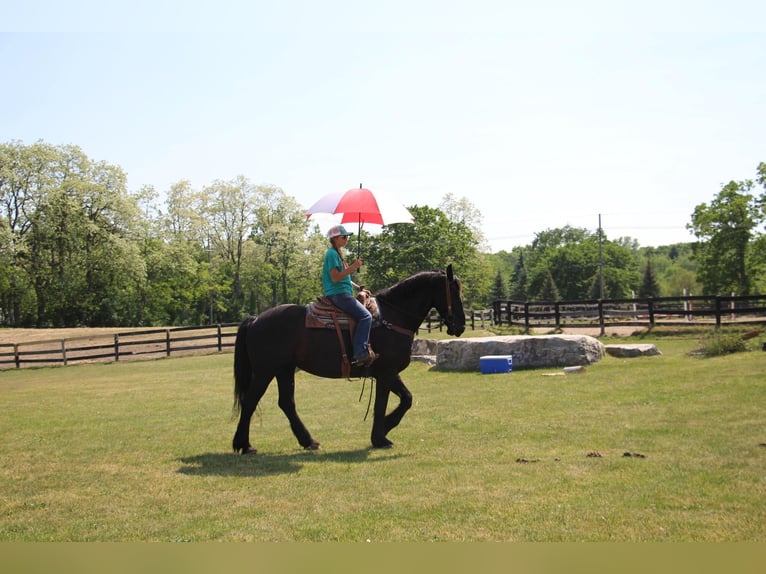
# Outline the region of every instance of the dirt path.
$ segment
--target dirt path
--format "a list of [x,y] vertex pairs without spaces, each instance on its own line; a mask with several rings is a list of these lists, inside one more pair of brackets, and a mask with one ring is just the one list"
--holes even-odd
[[[605,327],[605,337],[627,337],[639,333],[645,332],[646,328],[631,326],[614,326],[610,327]],[[585,335],[595,337],[601,337],[601,331],[599,327],[589,327],[587,328],[574,328],[562,330],[563,334]],[[549,328],[533,328],[530,333],[534,335],[551,334],[553,330]]]

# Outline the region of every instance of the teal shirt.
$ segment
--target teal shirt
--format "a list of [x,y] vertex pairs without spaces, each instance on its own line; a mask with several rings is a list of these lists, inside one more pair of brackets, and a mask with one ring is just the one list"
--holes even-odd
[[333,295],[345,293],[353,296],[353,290],[350,276],[348,275],[337,282],[333,282],[330,273],[331,268],[336,268],[340,273],[345,269],[344,264],[338,251],[334,248],[329,248],[326,252],[323,260],[322,283],[323,290],[325,295]]

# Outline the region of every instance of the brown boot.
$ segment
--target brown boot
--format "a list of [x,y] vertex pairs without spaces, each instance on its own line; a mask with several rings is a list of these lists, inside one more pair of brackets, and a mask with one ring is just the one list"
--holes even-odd
[[358,357],[353,360],[353,365],[359,367],[368,367],[381,355],[374,353],[370,346],[368,348],[368,354]]

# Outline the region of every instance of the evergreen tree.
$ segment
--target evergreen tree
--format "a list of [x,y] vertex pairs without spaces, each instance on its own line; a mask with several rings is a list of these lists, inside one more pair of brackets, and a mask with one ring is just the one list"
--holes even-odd
[[520,251],[519,256],[510,279],[509,286],[509,294],[511,300],[520,301],[526,301],[528,298],[527,287],[528,289],[528,282],[526,265],[523,251]]
[[494,284],[492,290],[492,301],[505,300],[506,298],[506,294],[504,281],[502,275],[501,271],[498,271],[495,278]]
[[552,275],[549,270],[547,273],[540,292],[538,296],[540,300],[547,301],[560,301],[560,293]]
[[640,285],[638,293],[639,298],[659,297],[660,293],[659,284],[653,270],[652,262],[651,258],[648,258],[645,266],[641,285]]

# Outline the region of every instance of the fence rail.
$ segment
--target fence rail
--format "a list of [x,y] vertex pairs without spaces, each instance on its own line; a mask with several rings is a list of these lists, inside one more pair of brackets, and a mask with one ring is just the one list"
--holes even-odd
[[[14,368],[63,365],[86,362],[107,362],[145,358],[155,358],[233,350],[238,323],[130,331],[111,334],[105,334],[17,343],[0,343],[0,370]],[[493,325],[493,313],[491,309],[470,311],[466,313],[471,330]],[[440,330],[444,327],[435,309],[427,318],[422,327],[425,331]]]
[[717,329],[723,324],[737,323],[742,324],[766,324],[766,295],[747,296],[703,296],[565,301],[497,301],[493,303],[495,325],[522,325],[527,333],[532,327],[569,328],[585,328],[600,327],[602,331],[609,326],[634,326],[653,327],[659,325],[715,325]]
[[[534,327],[545,327],[553,329],[600,328],[603,334],[609,326],[653,327],[657,325],[687,325],[766,324],[766,295],[748,296],[699,296],[638,299],[615,299],[568,301],[494,301],[492,309],[466,310],[466,327],[471,330],[484,329],[493,325],[522,325],[527,333]],[[205,352],[221,352],[233,349],[238,323],[121,332],[109,335],[98,335],[17,343],[0,343],[0,369],[61,365],[85,362],[107,362],[133,359],[166,357]],[[437,312],[432,309],[420,329],[430,334],[434,330],[442,330],[444,326]]]
[[[466,311],[466,327],[473,331],[478,328],[483,329],[494,324],[494,313],[493,309],[485,309],[475,310],[471,309]],[[432,309],[426,318],[420,329],[429,333],[435,330],[442,331],[444,324],[436,310]]]
[[41,366],[66,365],[73,363],[115,361],[131,359],[167,357],[204,352],[219,352],[233,348],[239,322],[225,324],[132,331],[118,333],[16,343],[0,343],[0,368],[19,368],[36,365]]

